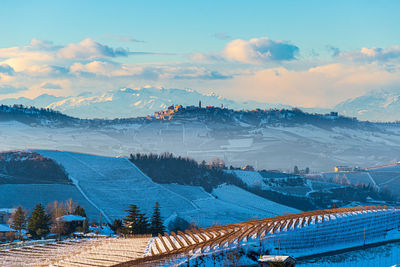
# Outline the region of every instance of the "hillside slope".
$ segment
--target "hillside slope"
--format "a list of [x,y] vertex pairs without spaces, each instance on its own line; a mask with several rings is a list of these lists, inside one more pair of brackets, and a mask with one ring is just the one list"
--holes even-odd
[[234,126],[221,123],[210,123],[171,121],[163,122],[156,121],[143,124],[128,123],[101,127],[49,127],[38,125],[29,125],[14,121],[2,121],[0,125],[0,151],[46,148],[50,149],[71,151],[108,156],[128,155],[132,153],[162,153],[167,151],[176,155],[187,156],[196,159],[199,163],[203,160],[209,161],[216,157],[222,159],[227,166],[231,165],[236,166],[252,165],[257,169],[279,169],[283,171],[291,171],[296,164],[301,169],[309,167],[312,172],[333,170],[334,165],[344,165],[365,167],[399,161],[400,137],[400,127],[396,125],[390,126],[382,126],[378,129],[357,129],[336,127],[332,128],[322,128],[306,124],[294,126],[267,125],[259,126]]
[[133,164],[126,158],[114,158],[67,152],[41,150],[37,152],[56,161],[65,168],[70,178],[89,202],[102,211],[105,218],[110,221],[116,218],[124,217],[129,204],[137,204],[145,213],[150,214],[155,202],[160,202],[162,215],[168,220],[177,216],[182,218],[189,222],[194,222],[201,226],[209,226],[215,223],[237,222],[256,217],[261,218],[295,211],[297,210],[277,204],[273,210],[271,206],[276,205],[267,200],[263,201],[269,204],[264,207],[255,208],[253,203],[232,203],[218,199],[207,193],[201,187],[173,185],[162,185],[152,182],[150,178],[146,176]]
[[386,90],[374,91],[371,92],[353,99],[347,100],[335,106],[335,110],[339,111],[344,115],[357,117],[364,120],[379,121],[400,121],[400,93],[399,89],[390,91]]

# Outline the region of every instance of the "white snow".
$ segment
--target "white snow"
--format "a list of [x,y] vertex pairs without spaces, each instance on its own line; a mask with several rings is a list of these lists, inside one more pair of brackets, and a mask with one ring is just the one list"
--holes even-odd
[[11,228],[7,225],[3,224],[0,224],[0,232],[4,232],[17,231]]
[[[108,156],[117,156],[148,152],[159,153],[167,151],[178,155],[191,157],[199,161],[205,160],[209,161],[216,157],[223,159],[226,165],[240,166],[251,165],[259,169],[280,169],[284,171],[291,170],[296,165],[302,168],[309,167],[313,172],[333,170],[334,165],[345,165],[365,167],[399,161],[400,133],[396,127],[389,127],[381,132],[374,132],[366,130],[353,130],[346,128],[336,128],[329,130],[307,125],[296,127],[265,127],[257,129],[262,135],[250,132],[245,136],[238,134],[228,138],[221,134],[213,134],[213,129],[206,125],[196,122],[181,124],[173,124],[168,122],[143,124],[122,124],[101,128],[57,127],[31,126],[13,121],[9,122],[2,121],[0,125],[0,151],[30,149],[48,149],[90,153]],[[234,146],[230,145],[229,140],[234,140]]]
[[[176,184],[164,185],[156,184],[127,159],[123,158],[114,158],[66,152],[42,150],[36,152],[53,159],[64,167],[69,175],[81,189],[88,201],[101,210],[106,220],[111,221],[115,218],[121,218],[125,217],[129,204],[136,204],[147,214],[151,214],[155,201],[160,203],[162,215],[167,219],[171,216],[179,216],[190,222],[194,222],[198,225],[203,227],[215,224],[224,224],[248,220],[252,218],[264,218],[288,212],[295,212],[296,210],[277,204],[276,208],[272,209],[273,203],[253,195],[250,193],[235,187],[223,187],[216,192],[221,195],[221,200],[205,192],[201,187],[177,185]],[[243,200],[237,203],[228,197],[230,188]],[[245,199],[250,199],[264,203],[267,208],[259,207]]]
[[69,215],[65,215],[57,218],[57,221],[69,222],[78,221],[83,221],[87,218],[78,215],[70,214]]
[[213,190],[212,194],[220,200],[258,211],[262,211],[271,214],[271,216],[279,216],[277,215],[296,213],[300,212],[299,210],[282,205],[277,203],[258,196],[240,188],[236,186],[232,185],[228,185],[224,184],[226,185],[221,185],[217,188]]
[[249,186],[261,186],[263,189],[265,186],[265,184],[263,180],[265,179],[259,172],[255,171],[234,170],[227,170],[226,172],[235,174],[238,178],[240,178],[243,182]]

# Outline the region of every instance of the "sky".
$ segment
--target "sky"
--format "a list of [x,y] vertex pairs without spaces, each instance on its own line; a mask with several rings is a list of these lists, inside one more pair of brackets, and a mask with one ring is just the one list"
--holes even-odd
[[0,6],[0,99],[22,96],[32,98],[44,93],[60,96],[73,96],[88,92],[96,94],[125,87],[138,88],[145,86],[168,88],[193,89],[204,93],[212,92],[236,100],[252,100],[306,107],[331,107],[342,101],[376,90],[400,90],[400,1],[284,1],[102,1],[35,1],[1,0]]

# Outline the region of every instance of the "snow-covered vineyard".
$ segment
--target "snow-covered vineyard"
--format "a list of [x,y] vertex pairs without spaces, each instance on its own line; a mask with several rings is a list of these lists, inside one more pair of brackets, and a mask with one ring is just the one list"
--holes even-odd
[[148,236],[129,238],[107,238],[57,242],[51,241],[40,244],[30,244],[15,248],[0,248],[0,266],[116,266],[120,267],[129,266],[183,266],[189,261],[200,266],[209,266],[222,265],[233,258],[240,264],[254,264],[260,255],[266,254],[277,255],[289,255],[296,258],[326,252],[356,247],[376,243],[400,239],[400,208],[395,208],[384,206],[368,206],[312,211],[286,215],[237,223],[190,230],[173,232],[152,238]]
[[[367,206],[313,211],[250,221],[239,223],[212,227],[168,234],[152,239],[147,248],[146,255],[143,259],[132,261],[126,265],[152,262],[179,265],[189,260],[195,261],[202,257],[203,264],[207,265],[207,261],[215,260],[215,255],[235,250],[241,250],[243,255],[278,254],[285,254],[297,257],[360,246],[400,238],[400,209],[383,206]],[[209,259],[204,259],[207,255]]]
[[118,238],[96,239],[88,239],[59,242],[53,242],[42,244],[35,244],[31,246],[24,246],[16,248],[12,248],[7,250],[0,250],[0,266],[52,266],[56,267],[85,266],[111,266],[139,258],[143,257],[143,253],[151,237],[144,236],[135,238]]

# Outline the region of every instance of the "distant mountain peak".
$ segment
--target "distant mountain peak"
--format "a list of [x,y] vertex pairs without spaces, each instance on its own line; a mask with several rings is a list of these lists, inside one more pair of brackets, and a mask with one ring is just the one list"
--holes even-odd
[[120,92],[129,93],[133,94],[131,93],[137,93],[138,90],[136,90],[129,88],[123,88],[119,89]]
[[76,96],[68,97],[41,96],[31,100],[19,102],[20,99],[11,99],[0,101],[0,103],[11,105],[16,103],[26,105],[53,109],[74,117],[87,118],[122,118],[143,116],[150,115],[173,104],[178,104],[183,106],[198,105],[200,100],[205,106],[223,106],[235,109],[247,109],[273,107],[280,107],[280,105],[270,105],[253,101],[244,103],[232,100],[226,99],[214,93],[205,94],[189,89],[179,89],[173,88],[169,89],[146,86],[141,88],[131,88],[127,87],[109,91],[101,94],[93,94],[87,93]]
[[367,93],[361,96],[351,99],[342,102],[336,105],[334,109],[347,116],[356,116],[362,120],[383,121],[396,121],[400,120],[400,89],[394,89],[390,90],[384,89],[379,90],[374,90]]
[[[146,86],[139,88],[131,88],[127,87],[100,93],[84,92],[76,96],[66,97],[59,97],[47,94],[43,94],[33,99],[23,97],[0,100],[0,104],[10,105],[19,104],[26,106],[34,106],[40,108],[50,108],[64,113],[70,116],[84,118],[124,118],[150,115],[173,104],[185,106],[197,106],[200,100],[203,106],[214,106],[219,107],[222,105],[225,107],[238,110],[243,109],[253,109],[257,108],[264,109],[272,108],[285,109],[289,109],[293,107],[287,105],[264,103],[250,100],[246,101],[237,101],[225,98],[213,92],[207,93],[203,93],[190,89],[183,89]],[[333,110],[338,112],[346,116],[356,117],[362,120],[383,121],[395,121],[400,120],[400,89],[393,90],[374,90],[362,96],[347,100],[337,105]],[[329,109],[313,108],[301,108],[309,112],[323,113],[333,111]]]

